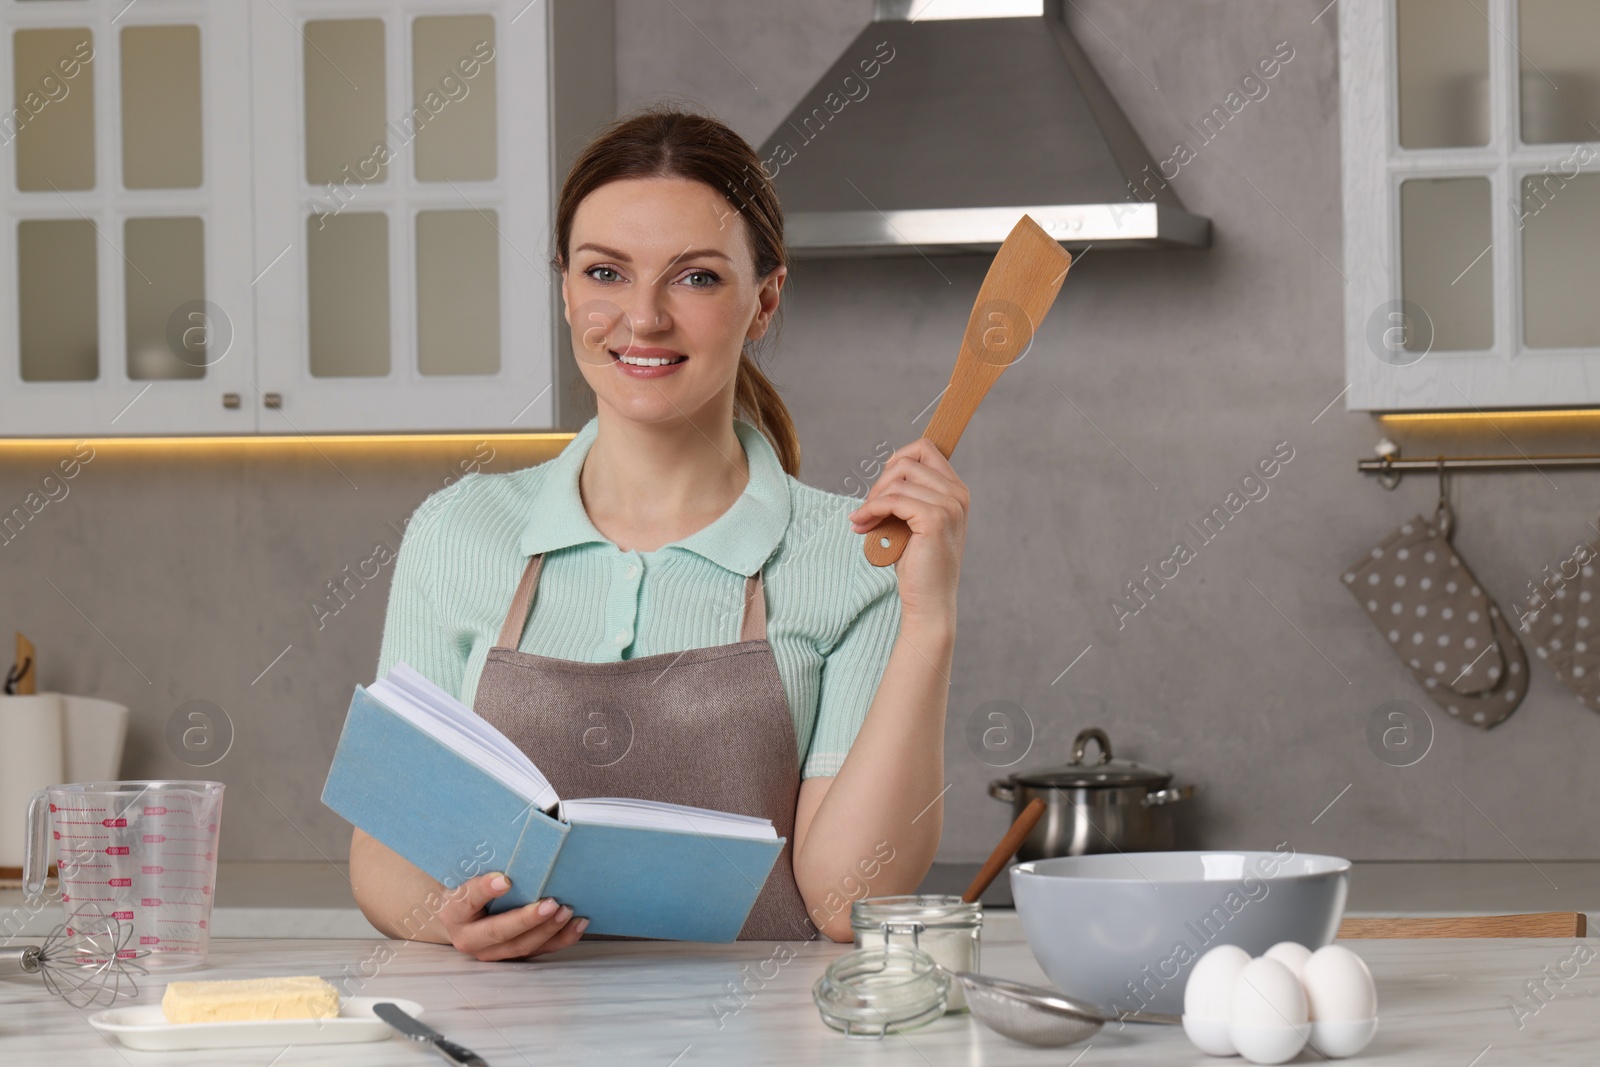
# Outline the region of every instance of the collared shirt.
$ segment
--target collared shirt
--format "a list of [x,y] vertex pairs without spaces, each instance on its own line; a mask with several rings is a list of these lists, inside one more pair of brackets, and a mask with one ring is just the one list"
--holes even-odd
[[763,569],[769,636],[794,723],[802,777],[833,776],[841,766],[876,692],[899,629],[900,605],[895,569],[874,567],[863,555],[864,534],[852,532],[847,516],[860,498],[815,489],[786,474],[771,444],[755,426],[735,418],[734,429],[748,461],[749,483],[731,507],[708,526],[653,551],[622,550],[594,527],[582,504],[578,475],[600,427],[596,415],[553,460],[507,474],[472,473],[424,500],[408,523],[395,565],[377,671],[378,675],[403,660],[470,706],[488,650],[495,642],[529,556],[545,552],[535,604],[518,648],[544,656],[599,663],[737,642],[746,577]]

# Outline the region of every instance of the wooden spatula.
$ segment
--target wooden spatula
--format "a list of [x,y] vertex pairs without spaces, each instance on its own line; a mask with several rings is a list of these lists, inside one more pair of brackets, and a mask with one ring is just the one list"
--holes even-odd
[[[981,286],[965,332],[951,380],[924,434],[948,459],[985,394],[1010,364],[1028,348],[1035,332],[1055,300],[1071,262],[1071,255],[1025,213],[1000,247]],[[865,534],[864,549],[867,559],[876,566],[888,566],[900,559],[912,532],[899,516],[889,515]]]

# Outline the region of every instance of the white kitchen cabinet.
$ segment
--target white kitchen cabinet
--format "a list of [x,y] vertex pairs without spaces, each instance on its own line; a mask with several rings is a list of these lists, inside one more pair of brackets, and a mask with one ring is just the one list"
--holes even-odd
[[[310,433],[539,429],[557,425],[561,388],[552,388],[560,339],[549,254],[553,191],[564,144],[605,118],[590,99],[553,114],[553,31],[567,34],[574,54],[609,57],[609,18],[529,0],[80,0],[0,0],[5,35],[0,76],[22,113],[38,107],[6,145],[0,193],[0,355],[0,436]],[[56,61],[85,38],[93,55],[67,75]]]
[[[0,88],[13,104],[0,126],[0,211],[0,368],[0,434],[118,435],[169,432],[253,432],[253,408],[225,409],[219,397],[251,390],[254,310],[250,284],[250,143],[238,124],[239,109],[248,98],[248,27],[239,0],[171,0],[132,7],[81,0],[10,0],[4,4],[5,38],[0,50]],[[231,323],[213,321],[203,301],[227,309]]]
[[1600,5],[1588,0],[1349,0],[1339,5],[1345,253],[1347,408],[1355,410],[1397,411],[1589,406],[1600,404],[1600,307],[1589,257],[1600,244]]

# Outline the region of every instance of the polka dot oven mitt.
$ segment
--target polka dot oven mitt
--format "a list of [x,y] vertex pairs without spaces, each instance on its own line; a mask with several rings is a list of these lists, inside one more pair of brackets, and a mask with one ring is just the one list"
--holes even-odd
[[1506,719],[1521,701],[1527,676],[1526,656],[1499,608],[1491,602],[1441,531],[1418,515],[1402,525],[1343,574],[1343,582],[1431,698],[1451,716],[1487,729]]
[[1572,578],[1567,579],[1565,566],[1556,582],[1545,581],[1543,590],[1530,599],[1522,610],[1519,629],[1528,635],[1536,653],[1576,695],[1581,704],[1600,711],[1600,631],[1600,574],[1596,574],[1596,561],[1600,554],[1600,543],[1590,543],[1573,561],[1580,564]]

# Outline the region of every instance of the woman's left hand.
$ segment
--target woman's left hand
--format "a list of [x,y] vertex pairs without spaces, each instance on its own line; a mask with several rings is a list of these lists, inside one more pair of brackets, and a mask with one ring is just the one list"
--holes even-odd
[[968,489],[946,457],[924,436],[895,451],[858,509],[850,514],[853,532],[868,532],[890,513],[905,521],[913,533],[895,566],[902,605],[902,627],[940,626],[953,628],[956,614],[956,594],[970,499]]

